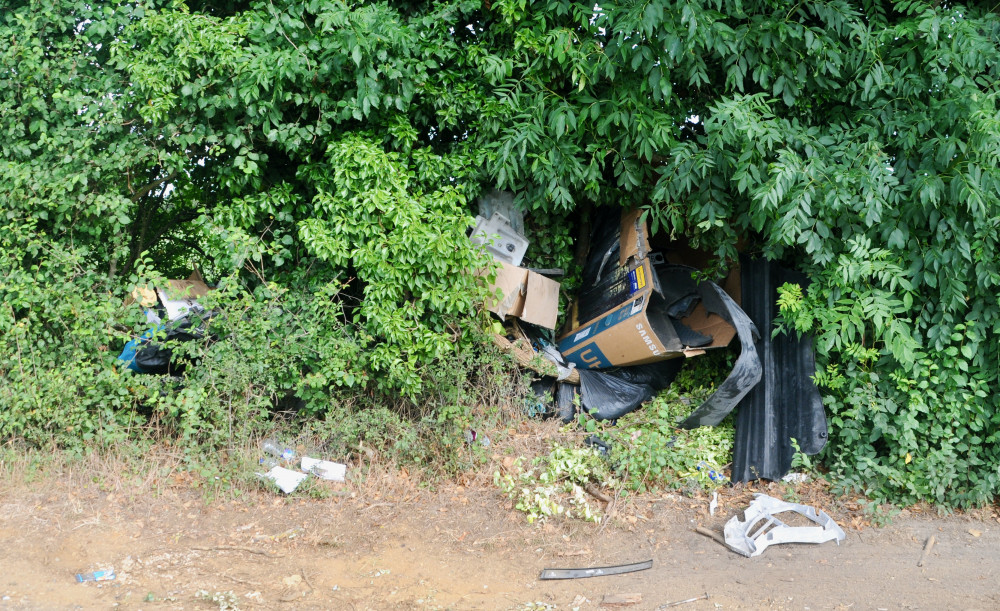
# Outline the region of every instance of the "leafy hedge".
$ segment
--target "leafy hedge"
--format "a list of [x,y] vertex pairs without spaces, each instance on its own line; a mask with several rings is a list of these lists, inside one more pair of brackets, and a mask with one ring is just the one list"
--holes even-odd
[[[654,230],[684,236],[730,260],[738,246],[802,267],[813,282],[804,293],[789,286],[783,298],[783,324],[816,335],[832,435],[823,461],[838,484],[902,503],[921,499],[957,507],[990,502],[997,492],[1000,370],[997,249],[1000,227],[1000,20],[986,5],[880,0],[788,2],[725,0],[625,2],[607,6],[552,0],[345,3],[337,0],[180,1],[0,0],[0,99],[0,254],[3,258],[0,371],[5,381],[0,425],[4,435],[62,443],[127,435],[137,406],[150,406],[188,439],[210,439],[221,422],[258,422],[225,411],[242,384],[245,409],[259,416],[290,392],[317,418],[337,406],[340,393],[368,393],[382,404],[418,405],[438,391],[447,363],[472,349],[479,285],[467,271],[483,264],[464,239],[476,195],[497,187],[514,191],[526,211],[537,262],[568,263],[571,236],[591,205],[642,205]],[[115,373],[110,362],[126,334],[142,330],[136,314],[118,306],[134,284],[152,280],[155,272],[173,278],[196,266],[220,284],[218,307],[224,311],[243,360],[208,370],[231,381],[189,384],[179,393]]]

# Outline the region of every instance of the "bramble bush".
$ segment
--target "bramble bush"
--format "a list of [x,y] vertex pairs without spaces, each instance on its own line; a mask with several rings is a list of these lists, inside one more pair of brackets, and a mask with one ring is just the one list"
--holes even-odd
[[[4,227],[3,247],[0,251],[0,267],[6,270],[0,281],[0,400],[0,433],[6,439],[21,439],[33,445],[79,448],[84,444],[108,445],[126,440],[131,429],[142,422],[135,412],[139,401],[112,365],[117,353],[113,351],[125,334],[115,330],[113,325],[126,319],[120,293],[116,299],[102,293],[85,267],[85,252],[52,249],[52,244],[38,237],[20,239],[22,227],[9,224]],[[26,257],[34,262],[26,269],[20,265]]]

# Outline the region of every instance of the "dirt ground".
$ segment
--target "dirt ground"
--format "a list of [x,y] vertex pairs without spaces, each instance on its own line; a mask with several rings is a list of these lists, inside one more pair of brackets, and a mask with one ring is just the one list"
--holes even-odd
[[[237,498],[211,502],[176,473],[160,482],[151,472],[139,496],[131,496],[128,484],[98,485],[78,475],[50,476],[0,489],[0,610],[29,609],[521,609],[678,608],[682,611],[716,609],[1000,609],[1000,524],[994,511],[984,510],[971,515],[940,517],[932,511],[906,510],[887,527],[872,528],[854,501],[825,497],[821,506],[846,530],[844,543],[775,545],[756,558],[743,558],[693,530],[700,525],[721,533],[724,522],[745,507],[752,490],[723,488],[715,517],[708,514],[708,499],[659,494],[620,504],[613,519],[603,526],[578,522],[530,526],[490,484],[442,486],[433,491],[409,481],[405,471],[385,475],[393,483],[380,488],[341,485],[325,499],[284,497],[262,489]],[[539,581],[542,569],[606,566],[652,559],[652,569],[630,574],[561,581]],[[78,584],[77,573],[113,568],[116,579]],[[798,494],[782,485],[759,488],[776,496]],[[922,567],[917,566],[930,536],[936,540]]]

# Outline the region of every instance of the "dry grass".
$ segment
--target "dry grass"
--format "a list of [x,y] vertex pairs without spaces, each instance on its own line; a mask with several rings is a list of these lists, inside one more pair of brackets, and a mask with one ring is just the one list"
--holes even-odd
[[[524,398],[531,393],[528,379],[520,374],[509,359],[495,358],[465,383],[467,399],[473,401],[470,411],[478,433],[492,440],[490,445],[465,445],[453,451],[466,454],[456,464],[464,465],[457,472],[444,470],[439,465],[402,463],[389,451],[360,445],[348,456],[332,456],[323,454],[324,443],[318,435],[277,420],[271,432],[233,443],[220,455],[191,458],[165,440],[151,445],[144,452],[128,444],[79,457],[36,451],[16,451],[10,444],[0,451],[0,492],[5,500],[4,513],[22,515],[43,502],[61,503],[68,512],[83,511],[90,494],[110,495],[128,504],[180,491],[201,495],[206,503],[239,497],[253,502],[275,497],[255,476],[262,437],[292,440],[297,448],[314,456],[348,463],[348,481],[345,485],[322,482],[305,487],[294,498],[350,497],[360,507],[375,512],[428,501],[443,492],[460,499],[465,495],[489,495],[500,503],[503,497],[493,485],[494,473],[509,471],[519,456],[527,462],[549,453],[555,445],[580,447],[588,433],[562,425],[556,420],[532,420],[525,417]],[[815,480],[806,484],[762,483],[740,484],[720,490],[720,500],[730,509],[747,506],[756,491],[810,505],[832,513],[864,514],[860,503],[848,504],[831,496],[825,482]],[[628,527],[627,519],[638,514],[641,504],[658,495],[621,495],[621,491],[603,491],[613,496],[615,523]],[[707,505],[712,494],[694,490],[691,501]],[[206,475],[200,467],[215,464],[217,470]]]
[[[367,517],[388,516],[412,508],[451,503],[466,504],[471,498],[480,505],[509,508],[502,494],[493,486],[493,473],[511,468],[516,457],[530,459],[547,454],[555,444],[579,446],[585,433],[564,430],[556,420],[536,421],[509,417],[505,425],[483,430],[493,442],[486,448],[465,446],[461,451],[479,455],[467,470],[443,478],[438,470],[400,464],[377,451],[357,453],[348,463],[348,483],[319,482],[290,497],[276,495],[253,476],[259,451],[256,438],[230,448],[222,458],[231,473],[243,474],[222,486],[191,470],[180,450],[162,442],[141,453],[125,446],[78,456],[32,450],[15,450],[8,444],[0,453],[0,512],[10,520],[42,527],[57,518],[56,530],[70,530],[93,524],[94,520],[115,521],[108,507],[141,512],[144,506],[161,501],[221,505],[229,502],[244,506],[349,500],[350,505]],[[640,495],[616,496],[610,528],[629,530],[642,520],[650,503],[680,503],[686,507],[704,507],[706,524],[718,522],[748,506],[756,492],[812,506],[830,513],[844,529],[863,530],[874,525],[866,500],[833,496],[825,480],[813,479],[807,483],[755,482],[724,487],[719,490],[720,509],[713,520],[706,514],[711,492],[698,491],[688,496],[669,491]],[[990,521],[1000,519],[994,507],[958,514]],[[937,514],[935,508],[921,505],[906,509],[910,514]],[[556,529],[592,530],[592,524],[555,524]],[[501,511],[496,519],[503,520],[511,517]]]

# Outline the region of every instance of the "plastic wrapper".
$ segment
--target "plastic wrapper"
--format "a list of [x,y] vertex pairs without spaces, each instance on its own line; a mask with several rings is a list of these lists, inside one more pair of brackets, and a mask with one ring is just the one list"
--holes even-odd
[[345,464],[303,456],[301,459],[301,469],[305,472],[310,473],[321,479],[330,481],[341,482],[345,481],[347,468]]
[[289,494],[295,490],[303,480],[307,478],[309,474],[284,468],[279,466],[275,466],[266,473],[256,473],[262,479],[269,480],[275,483],[282,492]]

